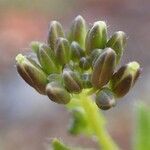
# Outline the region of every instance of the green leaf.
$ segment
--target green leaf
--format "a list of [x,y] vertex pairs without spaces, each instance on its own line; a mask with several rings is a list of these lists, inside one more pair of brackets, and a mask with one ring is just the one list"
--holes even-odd
[[71,110],[72,117],[70,121],[68,130],[70,133],[71,134],[76,135],[81,133],[84,132],[86,133],[87,126],[87,122],[84,110],[82,107],[76,107],[76,108]]
[[55,138],[54,140],[53,138],[52,145],[53,150],[72,150],[70,148],[63,143],[57,139]]
[[142,103],[140,103],[137,105],[136,112],[136,117],[137,115],[136,122],[135,138],[134,145],[134,150],[150,150],[150,110],[148,106]]

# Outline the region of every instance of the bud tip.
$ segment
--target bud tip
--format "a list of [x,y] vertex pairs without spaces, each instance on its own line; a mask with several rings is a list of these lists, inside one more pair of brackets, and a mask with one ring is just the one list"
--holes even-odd
[[25,56],[21,55],[23,54],[18,54],[15,59],[16,59],[17,63],[21,63],[26,59]]

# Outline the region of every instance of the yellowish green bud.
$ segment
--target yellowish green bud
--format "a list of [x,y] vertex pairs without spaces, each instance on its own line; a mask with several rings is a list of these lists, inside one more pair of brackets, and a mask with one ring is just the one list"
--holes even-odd
[[86,31],[87,33],[86,28],[86,23],[83,17],[79,15],[79,16],[76,17],[73,22],[71,28],[69,35],[69,39],[72,43],[72,41],[77,41],[75,42],[79,43],[79,45],[83,48],[85,47],[85,43]]
[[79,64],[80,68],[84,70],[88,70],[90,67],[90,62],[88,58],[82,57],[79,62]]
[[41,43],[37,41],[32,41],[30,44],[30,46],[33,52],[37,54],[39,52],[39,48],[42,43]]
[[89,31],[87,34],[86,39],[86,51],[88,54],[92,52],[95,49],[104,49],[107,41],[107,26],[105,22],[103,21],[98,21],[96,22],[95,22],[93,26]]
[[31,86],[35,88],[39,93],[44,94],[45,94],[45,89],[47,82],[47,77],[46,75],[40,67],[34,60],[26,58],[26,57],[21,54],[18,54],[16,57],[16,64],[18,72],[23,79]]
[[86,88],[84,89],[88,88],[92,88],[91,78],[91,74],[87,73],[85,73],[81,75],[81,77],[83,88]]
[[55,44],[58,37],[64,37],[64,33],[61,25],[58,21],[52,21],[50,24],[50,28],[49,29],[47,42],[49,46],[50,46],[52,50],[54,50]]
[[63,65],[69,62],[70,60],[70,46],[68,40],[63,38],[58,38],[56,42],[55,52],[56,54],[56,58],[61,65]]
[[71,43],[71,49],[70,47],[71,53],[71,60],[75,61],[79,61],[80,58],[84,56],[85,56],[84,51],[77,42],[76,43],[75,41]]
[[119,63],[124,51],[126,44],[127,39],[126,35],[123,31],[119,31],[117,32],[113,35],[112,36],[109,40],[106,45],[108,46],[106,47],[110,47],[116,52],[117,56],[116,63],[118,64]]
[[50,100],[52,100],[54,102],[61,104],[65,104],[69,103],[70,99],[71,99],[70,95],[66,89],[62,86],[62,84],[56,81],[54,81],[50,82],[49,84],[47,84],[46,88],[46,92]]
[[105,88],[101,89],[101,90],[97,92],[96,97],[96,103],[99,108],[103,110],[107,110],[115,106],[116,105],[116,101],[114,97],[113,93],[110,89],[106,88]]
[[91,52],[89,59],[90,57],[90,61],[92,68],[94,64],[97,59],[103,51],[102,49],[96,49],[92,51],[92,54]]
[[61,74],[60,74],[55,73],[51,74],[47,77],[49,82],[56,81],[62,83],[62,79]]
[[135,83],[140,74],[140,65],[136,62],[131,62],[126,65],[121,67],[113,76],[111,80],[111,87],[116,97],[119,98],[125,96],[133,86]]
[[38,58],[41,65],[44,71],[48,74],[55,73],[59,72],[59,68],[56,64],[56,58],[54,53],[51,49],[51,48],[46,45],[41,45],[43,46],[40,46],[38,54]]
[[110,48],[106,48],[103,53],[99,56],[95,62],[93,67],[93,71],[92,78],[91,77],[92,84],[94,88],[101,88],[108,83],[112,76],[114,71],[116,59],[116,55],[115,51]]
[[64,68],[63,73],[62,75],[65,87],[70,93],[80,93],[82,90],[82,83],[80,77],[77,72],[74,72],[68,68]]

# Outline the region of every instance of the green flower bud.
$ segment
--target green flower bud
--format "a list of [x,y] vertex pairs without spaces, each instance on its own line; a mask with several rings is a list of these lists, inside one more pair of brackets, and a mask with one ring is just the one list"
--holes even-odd
[[47,78],[49,82],[56,81],[62,83],[62,79],[61,74],[53,73],[54,74],[50,74]]
[[31,86],[35,88],[39,93],[44,94],[45,94],[45,89],[47,82],[47,77],[40,67],[34,60],[27,58],[21,54],[20,54],[16,56],[16,64],[18,72],[23,79]]
[[57,65],[56,67],[56,58],[54,53],[51,49],[51,48],[46,45],[45,46],[44,44],[40,46],[38,54],[38,58],[41,65],[44,71],[48,74],[55,73],[59,72],[59,69]]
[[39,48],[42,43],[41,43],[37,41],[32,41],[30,44],[30,46],[33,52],[37,54],[39,52]]
[[91,78],[91,74],[85,73],[81,75],[81,77],[83,88],[92,88]]
[[82,83],[80,77],[77,72],[73,72],[73,71],[67,68],[64,68],[63,73],[62,75],[65,86],[66,89],[71,93],[80,93],[82,90]]
[[74,20],[71,27],[71,30],[69,34],[69,38],[70,42],[74,41],[78,42],[81,47],[84,48],[85,44],[86,30],[86,23],[83,17],[81,16],[77,16]]
[[58,38],[56,42],[55,53],[56,53],[56,57],[58,61],[61,65],[63,65],[69,62],[70,58],[70,46],[68,40],[63,38]]
[[95,49],[95,51],[94,49],[90,55],[90,62],[93,68],[95,62],[100,55],[103,51],[102,49]]
[[107,88],[103,88],[103,89],[97,92],[96,97],[96,103],[99,108],[103,110],[107,110],[115,106],[116,104],[116,100],[115,102],[114,96],[111,90]]
[[71,54],[71,60],[76,61],[78,61],[81,57],[85,56],[84,51],[77,42],[75,42],[75,41],[71,43],[71,48],[70,46]]
[[106,45],[108,46],[106,47],[110,47],[116,52],[117,56],[116,63],[118,64],[119,63],[124,51],[126,44],[127,39],[126,35],[123,31],[119,31],[115,33],[109,40]]
[[95,62],[93,69],[92,79],[91,77],[93,87],[98,88],[100,88],[107,84],[112,76],[114,71],[116,59],[116,56],[115,51],[110,48],[106,48],[103,53],[99,56]]
[[80,59],[79,66],[80,68],[84,70],[88,70],[90,67],[90,60],[89,62],[88,58],[83,57]]
[[56,41],[58,37],[64,37],[64,33],[62,27],[60,23],[56,21],[52,21],[50,25],[50,26],[48,34],[48,38],[47,42],[51,48],[53,50],[54,50],[55,44]]
[[93,26],[89,31],[87,34],[86,39],[86,51],[87,53],[91,53],[94,49],[101,49],[105,48],[105,47],[107,40],[107,27],[105,22],[101,21],[96,21],[98,22],[95,22]]
[[118,98],[122,97],[128,93],[130,89],[135,83],[140,74],[140,65],[136,62],[131,62],[126,65],[121,67],[113,76],[111,82],[111,87],[113,91],[114,92],[116,97]]
[[47,84],[46,88],[46,92],[50,100],[59,104],[66,104],[70,102],[70,95],[64,87],[60,83],[56,81],[54,81],[50,82],[49,84]]

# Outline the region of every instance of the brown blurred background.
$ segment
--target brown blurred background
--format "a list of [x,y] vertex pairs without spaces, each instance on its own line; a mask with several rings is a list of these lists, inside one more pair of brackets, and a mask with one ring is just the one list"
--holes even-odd
[[0,150],[46,150],[52,138],[57,137],[63,139],[65,143],[91,148],[93,147],[98,148],[95,142],[81,136],[73,137],[66,133],[69,117],[69,113],[61,106],[54,104],[46,97],[40,95],[25,83],[17,74],[15,66],[15,56],[19,53],[29,53],[29,43],[36,40],[45,41],[47,36],[48,25],[51,20],[59,20],[62,24],[65,30],[69,27],[74,17],[80,14],[85,18],[90,26],[94,21],[101,20],[105,20],[109,27],[109,35],[118,30],[122,30],[126,32],[128,36],[128,45],[123,58],[122,64],[132,60],[136,60],[140,62],[143,69],[141,77],[134,88],[115,108],[105,112],[105,114],[108,120],[108,128],[111,134],[123,150],[130,150],[132,146],[132,142],[134,125],[134,105],[139,101],[145,101],[149,106],[150,86],[150,0],[69,0],[0,0]]

